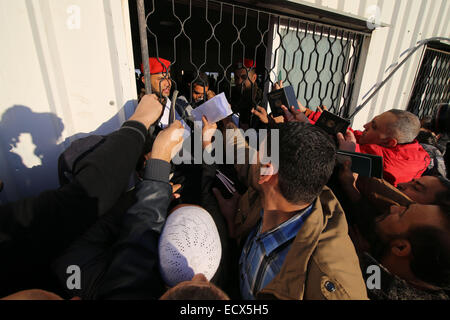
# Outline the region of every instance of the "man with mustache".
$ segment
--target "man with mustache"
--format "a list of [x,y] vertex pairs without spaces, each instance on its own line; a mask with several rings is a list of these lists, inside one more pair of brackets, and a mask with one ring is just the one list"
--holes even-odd
[[242,61],[235,63],[234,72],[235,85],[232,89],[231,94],[231,104],[233,112],[239,113],[239,126],[245,130],[250,127],[254,127],[256,125],[252,121],[252,109],[261,104],[262,100],[262,90],[256,85],[257,76],[255,67],[257,66],[254,61],[249,59],[245,59]]

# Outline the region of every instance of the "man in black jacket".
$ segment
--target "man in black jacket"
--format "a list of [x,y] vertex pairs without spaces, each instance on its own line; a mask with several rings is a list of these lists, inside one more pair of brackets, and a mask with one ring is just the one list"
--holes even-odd
[[[179,121],[175,121],[170,127],[160,132],[154,142],[150,158],[147,162],[142,183],[138,184],[136,193],[137,201],[125,214],[115,213],[110,213],[101,218],[94,226],[72,245],[62,256],[55,261],[54,269],[63,286],[69,277],[65,271],[70,265],[77,265],[81,270],[81,282],[80,289],[73,289],[67,288],[66,292],[68,297],[78,296],[82,299],[156,299],[161,297],[166,289],[159,272],[158,243],[160,234],[165,223],[172,194],[172,188],[169,183],[170,163],[172,157],[181,147],[183,128]],[[201,299],[212,298],[226,299],[227,297],[222,291],[207,281],[203,275],[197,273],[192,280],[181,283],[164,294],[164,298],[197,298]]]
[[53,260],[79,236],[85,232],[97,219],[101,215],[110,210],[119,197],[126,189],[129,178],[135,167],[143,148],[148,129],[160,116],[162,108],[155,95],[148,95],[142,99],[132,117],[122,125],[120,129],[107,137],[106,141],[76,165],[74,181],[56,190],[43,192],[39,196],[0,206],[0,255],[2,263],[0,265],[0,297],[23,289],[38,288],[54,291],[56,287],[56,281],[51,275],[49,266]]

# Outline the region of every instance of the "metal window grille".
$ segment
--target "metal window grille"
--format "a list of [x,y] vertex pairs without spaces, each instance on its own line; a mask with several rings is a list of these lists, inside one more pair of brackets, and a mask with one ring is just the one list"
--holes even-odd
[[[206,73],[210,80],[210,89],[216,92],[224,92],[229,98],[235,81],[234,76],[234,63],[248,59],[256,61],[257,85],[264,91],[262,105],[267,106],[267,93],[272,89],[275,82],[283,80],[285,85],[292,85],[299,101],[305,106],[313,109],[317,106],[327,106],[330,111],[344,117],[348,117],[351,106],[351,98],[363,40],[365,33],[304,20],[299,18],[281,15],[264,9],[247,7],[215,0],[147,0],[144,7],[144,0],[137,0],[137,11],[145,25],[141,27],[140,41],[142,48],[142,55],[138,61],[142,61],[146,70],[149,66],[145,66],[148,55],[171,60],[170,74],[164,75],[171,80],[174,87],[192,102],[192,84],[198,80],[200,73]],[[146,80],[147,93],[151,88]],[[246,68],[247,74],[251,70]]]
[[422,60],[422,63],[417,76],[411,98],[407,109],[421,118],[428,115],[432,115],[437,105],[443,103],[450,103],[450,46],[446,46],[447,51],[434,48],[430,46],[427,46]]

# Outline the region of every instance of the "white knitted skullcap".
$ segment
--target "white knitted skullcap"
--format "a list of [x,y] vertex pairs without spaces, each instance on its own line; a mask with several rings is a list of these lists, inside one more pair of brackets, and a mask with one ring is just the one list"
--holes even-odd
[[209,281],[214,276],[220,263],[222,251],[220,239],[217,228],[210,214],[203,208],[196,206],[185,206],[177,209],[170,214],[167,219],[159,240],[159,263],[161,275],[166,284],[172,287],[181,282],[191,280],[194,275],[200,273],[204,274]]

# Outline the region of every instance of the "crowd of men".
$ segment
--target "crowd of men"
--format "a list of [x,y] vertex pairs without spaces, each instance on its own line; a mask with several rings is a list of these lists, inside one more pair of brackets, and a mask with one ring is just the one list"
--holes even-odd
[[[450,184],[441,152],[436,153],[439,138],[411,112],[393,109],[376,116],[359,131],[349,128],[346,133],[331,137],[315,124],[325,107],[320,106],[316,112],[300,105],[300,110],[283,105],[284,117],[274,117],[261,107],[263,93],[256,83],[255,62],[246,59],[234,66],[235,83],[229,99],[234,115],[215,123],[202,118],[201,143],[204,153],[211,154],[215,130],[224,132],[224,144],[247,155],[244,163],[185,164],[175,165],[171,161],[186,139],[195,139],[192,110],[215,96],[206,75],[200,73],[190,83],[190,97],[181,96],[171,102],[172,82],[170,75],[171,62],[162,58],[149,58],[152,95],[140,90],[139,103],[134,113],[117,131],[102,137],[87,137],[74,142],[60,157],[60,188],[0,207],[0,297],[7,299],[275,299],[358,299],[450,299]],[[352,172],[351,160],[336,154],[337,150],[371,154],[383,157],[383,179],[366,177]],[[249,128],[268,129],[267,143],[278,143],[279,163],[263,162],[258,155],[264,151],[249,144],[243,133]],[[234,187],[224,188],[224,178]],[[256,161],[250,161],[250,154],[256,155]],[[270,134],[276,130],[278,141]]]

